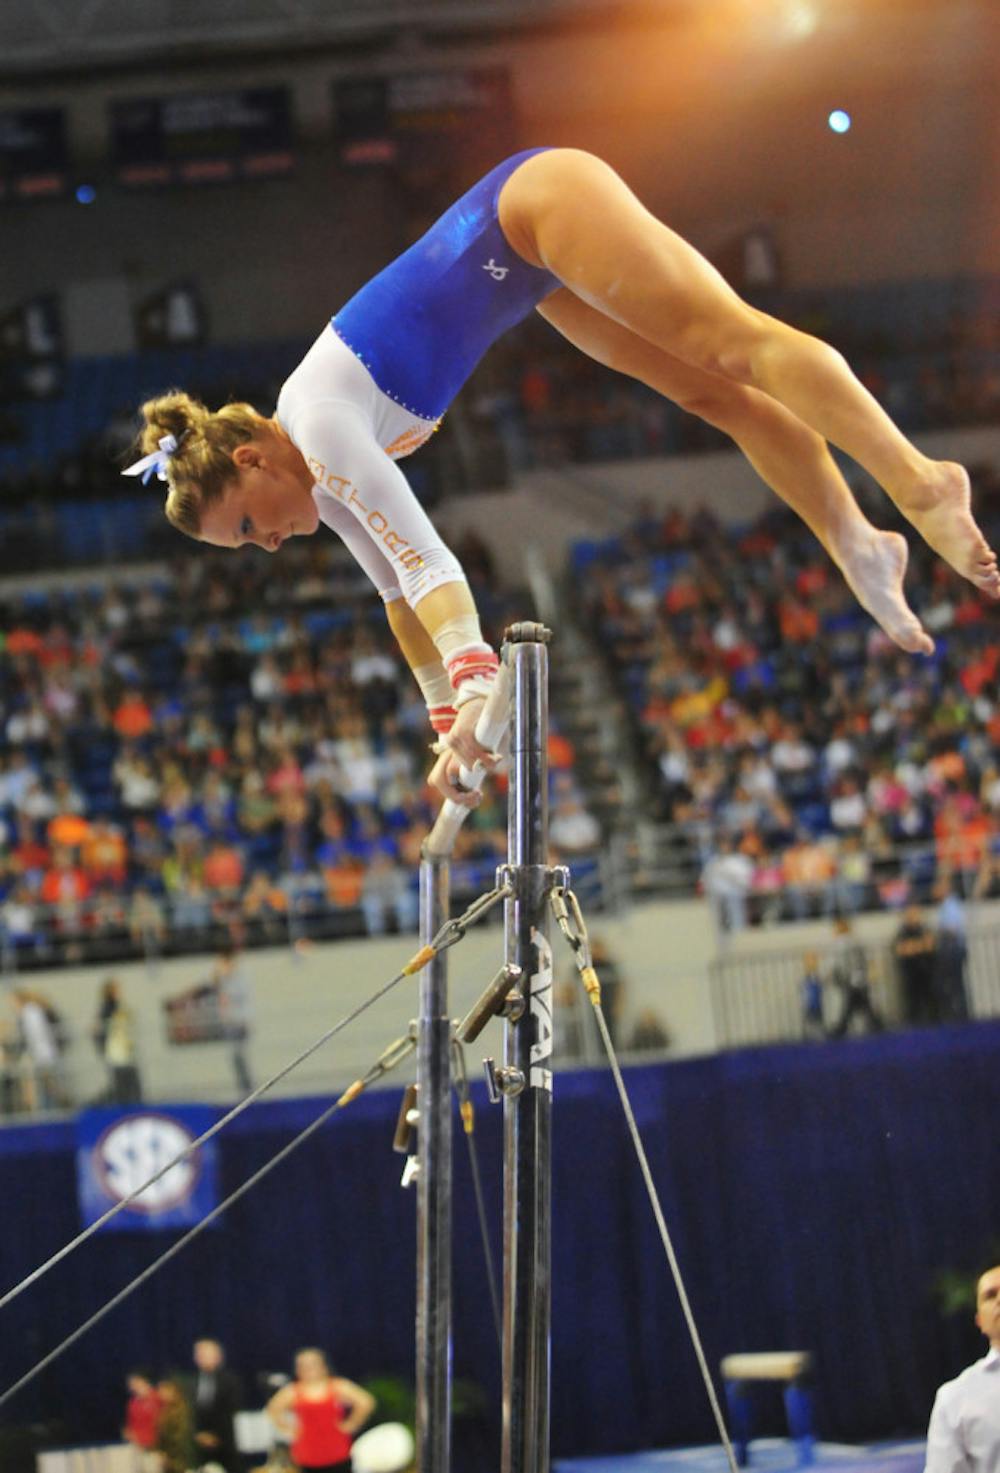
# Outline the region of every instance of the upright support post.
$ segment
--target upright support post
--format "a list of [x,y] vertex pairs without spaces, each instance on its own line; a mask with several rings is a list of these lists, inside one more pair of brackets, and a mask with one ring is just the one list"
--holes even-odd
[[[417,1059],[419,1125],[418,1129],[416,1383],[417,1473],[449,1473],[451,1461],[452,1301],[451,1245],[452,1241],[452,1176],[451,1025],[448,1009],[447,952],[441,952],[420,973],[420,1006]],[[449,864],[447,858],[429,857],[425,848],[420,868],[421,939],[427,944],[449,917]]]
[[539,624],[517,624],[505,634],[513,677],[510,790],[508,813],[508,867],[515,893],[505,902],[506,960],[522,968],[524,1009],[509,1015],[505,1033],[505,1066],[515,1087],[504,1092],[504,1249],[502,1473],[547,1473],[549,1462],[551,1252],[552,964],[547,932],[547,901],[552,877],[547,865],[548,811],[547,772],[549,631]]

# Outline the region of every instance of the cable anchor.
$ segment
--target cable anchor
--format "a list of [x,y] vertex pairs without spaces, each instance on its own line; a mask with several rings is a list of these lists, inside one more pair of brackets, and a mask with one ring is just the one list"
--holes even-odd
[[365,1074],[353,1082],[341,1095],[338,1104],[343,1107],[352,1102],[365,1089],[401,1063],[417,1047],[417,1024],[415,1020],[410,1023],[408,1032],[389,1045]]
[[594,967],[589,935],[576,895],[569,887],[569,872],[564,869],[561,873],[566,877],[555,884],[550,893],[550,904],[555,920],[574,953],[574,960],[588,995],[594,1007],[601,1008],[601,985]]

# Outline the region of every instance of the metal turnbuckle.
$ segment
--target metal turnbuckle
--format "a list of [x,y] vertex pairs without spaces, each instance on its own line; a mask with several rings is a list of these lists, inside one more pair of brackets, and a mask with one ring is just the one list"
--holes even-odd
[[520,1016],[524,1009],[524,998],[519,994],[514,994],[513,990],[523,977],[522,968],[515,963],[506,963],[496,975],[484,992],[457,1026],[457,1038],[464,1043],[471,1043],[477,1038],[492,1017],[503,1013],[512,1019]]
[[419,1101],[419,1090],[417,1084],[410,1084],[404,1093],[399,1112],[393,1140],[393,1150],[406,1156],[401,1179],[401,1187],[408,1188],[415,1182],[420,1172],[418,1133],[420,1116]]
[[404,1093],[399,1112],[393,1140],[393,1151],[402,1154],[412,1154],[414,1147],[416,1129],[419,1122],[418,1087],[415,1083],[409,1085]]
[[340,1097],[340,1103],[343,1107],[352,1102],[367,1088],[397,1066],[417,1047],[418,1035],[418,1025],[416,1021],[411,1021],[408,1033],[395,1041],[386,1048],[375,1063],[364,1076],[354,1081]]

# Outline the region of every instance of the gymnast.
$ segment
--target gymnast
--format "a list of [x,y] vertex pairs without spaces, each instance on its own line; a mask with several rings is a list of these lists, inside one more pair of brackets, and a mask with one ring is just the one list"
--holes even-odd
[[534,308],[566,338],[599,362],[644,383],[731,436],[765,482],[802,517],[832,558],[860,603],[903,650],[931,654],[934,644],[904,599],[907,545],[902,535],[877,529],[864,517],[827,447],[836,445],[865,467],[933,549],[979,589],[1000,598],[998,561],[972,518],[969,479],[960,464],[930,460],[907,440],[832,347],[746,304],[694,248],[647,211],[612,168],[593,155],[571,148],[535,148],[505,159],[448,209],[423,237],[361,288],[334,317],[284,384],[272,418],[235,402],[213,412],[183,392],[170,392],[142,405],[141,459],[124,472],[167,482],[166,516],[184,534],[221,548],[254,545],[275,552],[289,536],[313,534],[321,520],[341,537],[380,592],[394,636],[424,695],[439,742],[430,781],[445,797],[472,806],[480,799],[460,785],[459,768],[496,760],[475,740],[474,727],[498,665],[497,655],[482,639],[478,615],[461,567],[432,526],[395,462],[427,441],[456,393],[491,343]]

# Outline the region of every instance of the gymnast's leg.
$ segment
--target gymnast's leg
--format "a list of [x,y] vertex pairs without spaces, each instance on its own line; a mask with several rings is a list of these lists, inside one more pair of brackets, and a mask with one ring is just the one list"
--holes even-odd
[[995,557],[971,516],[969,479],[960,465],[930,460],[904,437],[833,348],[747,305],[696,250],[646,210],[612,169],[594,156],[572,149],[554,149],[527,159],[506,182],[500,198],[500,223],[513,247],[535,264],[546,266],[580,299],[682,362],[768,394],[825,439],[843,449],[871,473],[924,538],[943,558],[980,588],[1000,597],[1000,578]]
[[604,365],[631,376],[730,435],[765,482],[803,518],[840,569],[855,596],[894,641],[909,652],[931,653],[934,644],[906,603],[902,587],[907,557],[905,538],[875,529],[864,517],[827,448],[825,441],[769,396],[720,376],[694,369],[658,349],[563,289],[547,298],[536,310],[570,341]]

